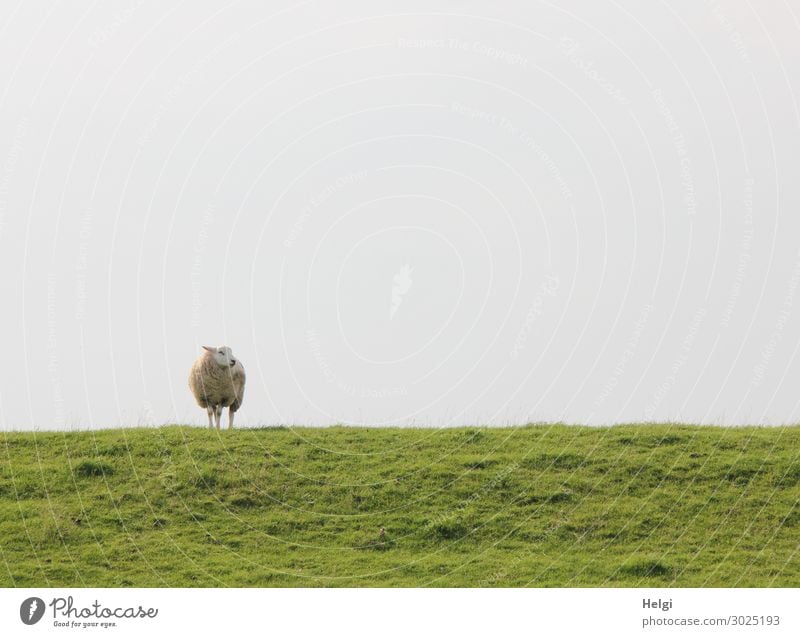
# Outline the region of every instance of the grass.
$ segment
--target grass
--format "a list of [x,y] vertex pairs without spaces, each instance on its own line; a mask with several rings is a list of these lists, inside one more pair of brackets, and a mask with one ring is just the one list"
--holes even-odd
[[53,433],[0,433],[0,586],[142,586],[648,586],[800,586],[800,428],[726,428],[673,425],[628,425],[605,428],[550,425],[508,429],[280,428],[221,431],[182,427]]

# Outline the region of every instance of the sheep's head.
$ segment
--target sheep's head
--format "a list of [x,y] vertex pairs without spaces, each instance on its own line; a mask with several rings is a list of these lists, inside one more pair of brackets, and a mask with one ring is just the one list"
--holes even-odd
[[231,348],[226,346],[212,347],[203,346],[203,349],[210,354],[217,364],[223,367],[232,367],[236,364],[236,360],[233,355]]

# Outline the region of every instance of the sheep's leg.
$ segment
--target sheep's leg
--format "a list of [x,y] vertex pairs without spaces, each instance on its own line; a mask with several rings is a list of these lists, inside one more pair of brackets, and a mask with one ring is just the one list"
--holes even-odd
[[231,429],[233,428],[234,417],[234,413],[233,409],[229,408],[228,428]]
[[221,420],[223,409],[222,405],[218,405],[215,409],[215,416],[216,426],[217,430],[219,430],[221,425]]
[[207,408],[208,421],[208,425],[209,429],[213,429],[213,409],[210,405]]

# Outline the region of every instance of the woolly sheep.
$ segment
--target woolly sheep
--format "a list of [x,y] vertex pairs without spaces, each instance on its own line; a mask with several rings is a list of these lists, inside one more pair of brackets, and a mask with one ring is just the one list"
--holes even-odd
[[209,427],[219,429],[223,408],[229,407],[229,429],[233,427],[234,415],[242,403],[246,376],[241,362],[235,359],[230,348],[226,346],[216,347],[203,346],[204,352],[193,363],[189,376],[189,386],[199,406],[207,410]]

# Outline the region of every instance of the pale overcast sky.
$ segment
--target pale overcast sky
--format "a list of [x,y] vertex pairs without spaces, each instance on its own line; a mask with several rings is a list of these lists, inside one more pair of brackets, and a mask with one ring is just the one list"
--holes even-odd
[[0,283],[4,353],[0,367],[0,428],[8,430],[206,422],[187,389],[187,372],[201,345],[229,345],[249,375],[239,425],[290,424],[428,425],[503,424],[548,421],[598,424],[641,421],[779,424],[798,421],[800,368],[800,2],[708,1],[437,2],[361,0],[294,2],[33,2],[0,6]]

